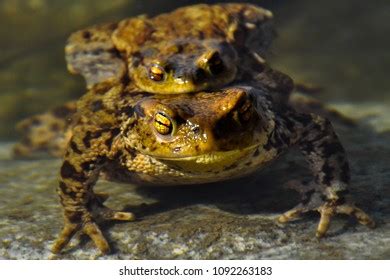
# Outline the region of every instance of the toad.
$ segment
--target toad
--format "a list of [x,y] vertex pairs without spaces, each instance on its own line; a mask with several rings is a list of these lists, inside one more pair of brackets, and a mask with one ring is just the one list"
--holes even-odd
[[211,5],[201,4],[179,8],[169,13],[162,14],[151,18],[143,15],[123,20],[118,23],[98,25],[78,31],[71,35],[65,49],[68,68],[72,73],[80,73],[86,80],[88,88],[99,82],[109,81],[113,84],[120,83],[125,79],[130,79],[137,87],[143,91],[159,94],[175,94],[193,92],[220,88],[230,83],[244,80],[247,84],[252,81],[252,77],[259,75],[268,68],[263,57],[274,36],[274,31],[272,27],[272,13],[262,8],[248,4],[223,4]]
[[354,216],[361,224],[373,227],[375,223],[364,211],[347,202],[344,198],[350,180],[349,167],[345,152],[329,121],[315,114],[299,113],[266,89],[239,85],[215,91],[175,95],[152,94],[143,92],[131,85],[125,88],[122,84],[115,86],[102,83],[92,88],[78,103],[78,111],[75,116],[60,173],[58,192],[64,212],[64,227],[52,249],[56,254],[65,247],[76,232],[81,231],[89,236],[102,253],[109,253],[110,247],[99,227],[100,219],[131,221],[135,219],[133,213],[117,211],[105,207],[103,203],[107,195],[93,192],[93,188],[101,173],[119,175],[129,181],[141,184],[176,185],[197,184],[227,180],[255,172],[293,147],[298,147],[306,159],[314,175],[312,183],[300,186],[305,198],[298,206],[280,216],[278,222],[288,222],[309,211],[318,211],[321,216],[316,235],[320,238],[327,232],[331,218],[338,213]]

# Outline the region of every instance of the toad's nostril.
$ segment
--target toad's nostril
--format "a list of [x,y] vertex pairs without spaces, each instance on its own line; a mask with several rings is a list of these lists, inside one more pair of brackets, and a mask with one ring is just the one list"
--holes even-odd
[[199,126],[194,126],[196,127],[192,128],[192,132],[196,134],[199,134],[201,130]]
[[240,122],[243,123],[248,122],[251,118],[253,114],[253,106],[250,100],[249,99],[245,99],[239,106],[237,109],[237,114]]
[[195,71],[194,80],[198,82],[203,82],[206,78],[206,73],[203,68],[199,68]]

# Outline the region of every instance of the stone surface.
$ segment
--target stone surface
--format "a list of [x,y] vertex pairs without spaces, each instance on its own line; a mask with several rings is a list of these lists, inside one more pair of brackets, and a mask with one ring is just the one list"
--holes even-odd
[[[134,211],[139,218],[136,222],[107,224],[103,228],[114,250],[111,255],[101,257],[89,239],[79,235],[62,255],[53,256],[48,249],[62,226],[62,218],[55,189],[60,161],[55,159],[46,159],[30,161],[12,160],[9,156],[10,144],[0,144],[0,259],[44,259],[49,258],[84,259],[264,259],[390,259],[390,253],[390,173],[388,160],[390,156],[390,128],[377,130],[361,119],[356,126],[337,125],[336,128],[348,152],[352,167],[353,177],[351,187],[353,198],[357,204],[373,216],[378,225],[376,229],[371,230],[345,217],[336,217],[333,221],[328,237],[318,241],[314,236],[318,215],[313,214],[293,223],[282,226],[273,221],[278,215],[294,206],[299,200],[297,194],[283,187],[289,180],[308,178],[309,174],[302,158],[297,152],[290,153],[254,176],[233,181],[201,186],[152,188],[100,181],[96,189],[108,191],[111,196],[107,203],[110,207]],[[378,123],[389,118],[389,113],[377,115],[369,114],[371,120],[376,117]],[[365,111],[377,112],[377,106],[366,106]],[[350,104],[351,112],[358,108]]]
[[[372,215],[378,224],[376,229],[370,230],[345,217],[335,217],[328,237],[319,241],[313,237],[319,216],[314,214],[296,222],[281,226],[273,221],[278,215],[294,206],[299,200],[297,193],[283,187],[289,180],[308,178],[309,174],[301,156],[294,151],[252,177],[219,184],[177,188],[147,188],[102,181],[96,186],[112,194],[107,204],[113,208],[132,210],[137,214],[139,220],[129,223],[106,224],[103,229],[113,248],[113,254],[101,258],[88,238],[78,236],[61,256],[53,256],[49,249],[62,225],[61,209],[55,191],[60,160],[48,159],[30,161],[12,160],[9,155],[11,144],[0,142],[0,259],[43,259],[52,258],[77,259],[291,259],[390,259],[390,125],[388,69],[390,41],[383,36],[389,32],[388,18],[390,6],[387,0],[380,0],[371,5],[363,0],[350,0],[333,6],[327,1],[301,1],[263,0],[264,5],[274,11],[279,35],[270,57],[272,65],[299,80],[311,82],[327,89],[317,96],[350,117],[357,119],[357,126],[335,125],[348,153],[352,169],[351,193],[358,205]],[[11,132],[17,120],[79,95],[83,92],[83,79],[67,75],[63,58],[64,41],[71,31],[95,22],[102,22],[144,12],[168,11],[177,6],[196,2],[191,0],[175,1],[137,1],[117,0],[109,2],[100,0],[91,1],[3,0],[0,4],[0,19],[7,23],[0,26],[2,52],[0,56],[0,141],[16,137]],[[89,7],[93,1],[93,13]],[[72,15],[72,21],[64,20]]]

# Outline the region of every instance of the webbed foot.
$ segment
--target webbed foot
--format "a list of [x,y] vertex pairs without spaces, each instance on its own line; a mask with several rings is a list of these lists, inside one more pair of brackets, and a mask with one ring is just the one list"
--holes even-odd
[[372,218],[361,209],[349,203],[343,202],[341,200],[325,201],[322,194],[306,187],[305,191],[300,190],[302,195],[303,193],[304,201],[292,209],[284,213],[276,220],[281,223],[286,223],[298,219],[305,213],[312,211],[316,211],[320,213],[320,220],[317,227],[316,237],[320,238],[324,236],[329,229],[331,218],[337,214],[342,214],[352,216],[357,219],[358,222],[371,228],[375,228],[375,223]]
[[59,253],[69,242],[74,235],[80,230],[91,238],[94,242],[96,247],[104,254],[109,253],[110,247],[106,239],[95,221],[102,220],[131,221],[135,220],[135,215],[130,212],[123,212],[110,209],[101,204],[101,203],[109,197],[105,194],[96,194],[96,198],[90,206],[91,211],[85,210],[80,214],[80,212],[65,212],[65,224],[63,229],[59,236],[54,243],[52,250],[53,253]]

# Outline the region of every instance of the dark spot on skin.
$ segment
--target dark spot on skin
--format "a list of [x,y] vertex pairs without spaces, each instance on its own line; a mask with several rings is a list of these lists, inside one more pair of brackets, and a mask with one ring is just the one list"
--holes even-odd
[[84,170],[89,171],[93,169],[95,162],[96,161],[85,161],[87,162],[83,162],[81,165],[81,168]]
[[114,137],[111,136],[111,137],[107,139],[104,143],[107,147],[111,147],[112,143],[113,140],[114,142]]
[[83,39],[88,40],[90,40],[92,36],[92,33],[90,31],[86,30],[82,32],[82,35]]
[[70,145],[71,148],[75,153],[80,154],[82,153],[77,146],[77,145],[74,141],[70,141],[69,145]]
[[113,56],[111,57],[120,57],[120,53],[116,48],[112,48],[107,50],[105,51]]
[[134,115],[134,107],[132,106],[127,106],[121,109],[121,114],[126,114],[126,116],[131,117]]
[[91,108],[92,112],[96,112],[102,110],[104,108],[102,100],[98,100],[94,101],[91,105]]
[[87,179],[81,171],[81,173],[77,172],[75,168],[69,162],[65,160],[62,165],[60,173],[62,178],[70,178],[75,180],[79,182],[85,182]]
[[121,129],[117,128],[111,131],[111,136],[105,141],[105,145],[108,147],[111,147],[113,141],[115,136],[119,134],[120,130]]
[[93,139],[99,138],[101,136],[102,132],[103,131],[90,132],[89,130],[86,134],[86,136],[82,139],[84,140],[82,140],[86,148],[90,148],[91,144],[90,141]]
[[252,162],[248,162],[244,164],[247,166],[251,166],[252,164]]
[[83,139],[84,146],[87,148],[91,147],[90,146],[90,141],[92,137],[91,138],[91,133],[89,130],[86,134],[86,135]]
[[256,148],[256,150],[253,155],[253,157],[258,157],[260,153],[258,148],[257,150]]
[[137,151],[135,149],[131,148],[126,148],[126,149],[131,157],[134,158],[136,157],[137,153]]
[[65,194],[73,199],[77,198],[76,197],[76,192],[73,191],[69,188],[68,187],[64,182],[60,181],[59,186],[60,189],[63,194]]
[[76,169],[67,161],[64,161],[64,162],[61,168],[61,176],[64,178],[71,178],[74,173],[77,173]]
[[175,53],[182,53],[184,50],[184,46],[182,44],[178,44],[177,47],[177,52]]
[[66,217],[69,221],[70,222],[76,224],[78,224],[82,222],[82,220],[83,212],[79,211],[75,211],[77,212],[70,212],[72,213],[66,212]]
[[[124,75],[121,77],[121,81],[122,85],[126,86],[125,87],[129,85],[131,81],[129,77],[127,76],[129,75]],[[118,56],[119,57],[120,57],[119,53]]]

